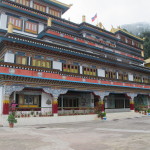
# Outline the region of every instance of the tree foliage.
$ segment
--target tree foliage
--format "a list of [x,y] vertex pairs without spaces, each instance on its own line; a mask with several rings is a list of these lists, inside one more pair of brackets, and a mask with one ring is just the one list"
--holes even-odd
[[142,35],[142,36],[144,39],[144,50],[145,56],[144,57],[145,59],[150,58],[150,31],[146,31],[148,32],[144,32]]

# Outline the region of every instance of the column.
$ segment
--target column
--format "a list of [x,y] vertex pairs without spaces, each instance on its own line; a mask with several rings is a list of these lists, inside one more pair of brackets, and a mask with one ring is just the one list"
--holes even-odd
[[8,115],[9,113],[9,95],[4,95],[3,106],[3,115]]
[[55,116],[59,115],[58,114],[58,100],[59,94],[58,96],[54,96],[53,98],[52,105],[52,114]]
[[24,86],[4,86],[4,90],[3,103],[3,110],[2,111],[3,115],[8,115],[9,113],[9,107],[10,103],[9,98],[12,93],[13,92],[18,91],[22,91],[24,88]]
[[53,116],[58,116],[58,98],[60,94],[64,94],[69,90],[67,89],[61,89],[47,88],[43,88],[43,89],[45,92],[53,95],[52,108],[52,112]]
[[99,102],[101,106],[101,111],[104,112],[105,111],[105,107],[104,100],[105,96],[109,95],[109,92],[106,92],[94,91],[95,95],[96,95],[100,97]]
[[134,97],[138,94],[133,93],[129,93],[126,95],[128,95],[130,102],[130,110],[133,111],[134,111]]

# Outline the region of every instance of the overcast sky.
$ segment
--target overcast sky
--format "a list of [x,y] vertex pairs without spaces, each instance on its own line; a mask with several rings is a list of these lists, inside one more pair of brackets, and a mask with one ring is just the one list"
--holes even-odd
[[[73,5],[63,16],[63,18],[67,19],[70,18],[70,20],[76,23],[81,23],[82,19],[82,15],[86,15],[86,21],[91,24],[96,25],[98,21],[99,22],[102,22],[106,29],[109,30],[110,30],[112,24],[115,28],[116,27],[120,25],[133,23],[140,22],[149,22],[150,24],[150,0],[57,0],[67,4],[73,4]],[[97,12],[98,17],[97,18],[93,23],[91,20],[91,19]]]

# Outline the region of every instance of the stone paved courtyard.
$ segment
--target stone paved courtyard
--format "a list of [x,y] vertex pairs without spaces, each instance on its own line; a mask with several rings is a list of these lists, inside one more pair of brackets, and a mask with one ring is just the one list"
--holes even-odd
[[16,127],[12,129],[7,127],[0,127],[0,150],[150,150],[150,117],[146,116],[139,118],[130,118],[117,120],[117,119],[109,121],[95,120],[96,121],[85,122],[69,123],[57,124],[34,126],[30,126]]

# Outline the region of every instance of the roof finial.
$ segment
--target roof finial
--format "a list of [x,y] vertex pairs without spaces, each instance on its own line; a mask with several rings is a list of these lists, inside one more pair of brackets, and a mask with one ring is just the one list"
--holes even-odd
[[82,22],[86,22],[86,16],[84,14],[82,17]]

